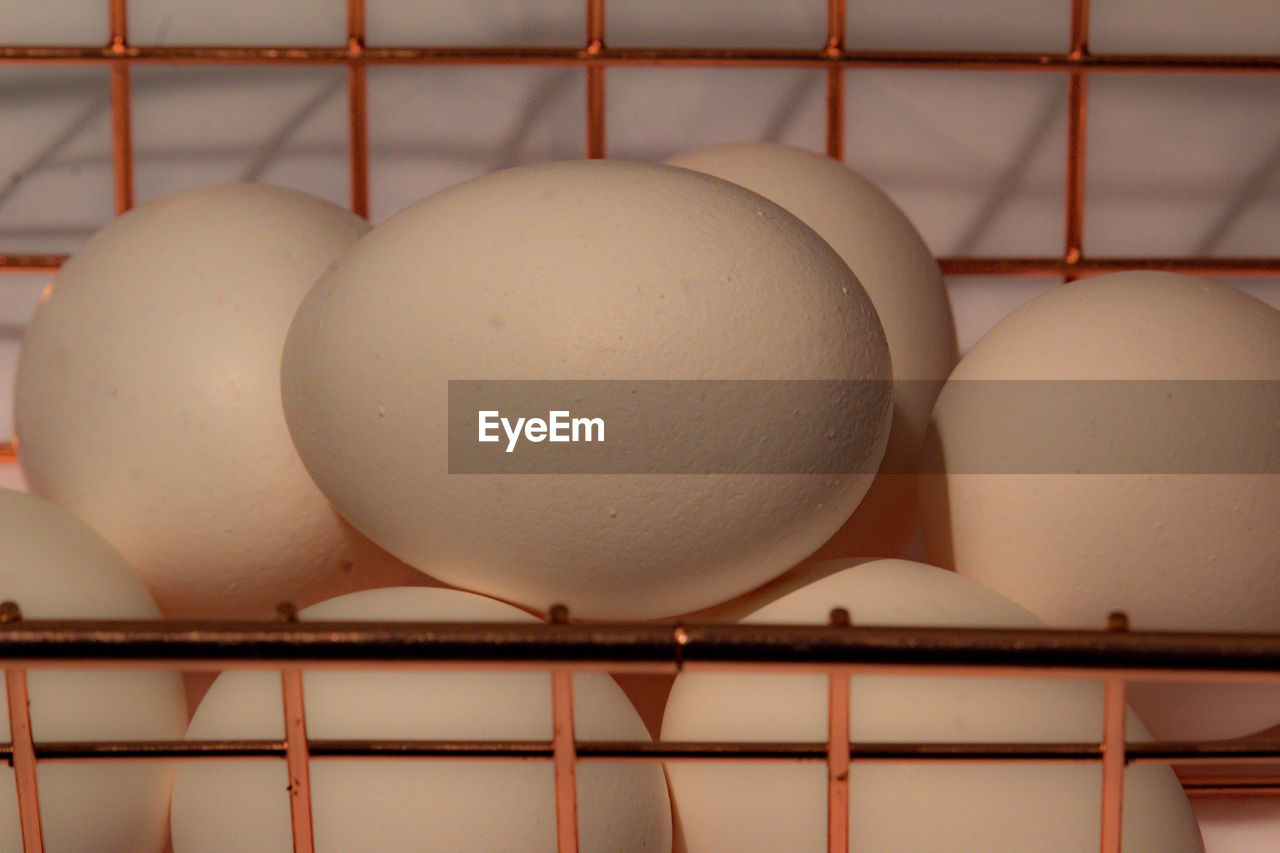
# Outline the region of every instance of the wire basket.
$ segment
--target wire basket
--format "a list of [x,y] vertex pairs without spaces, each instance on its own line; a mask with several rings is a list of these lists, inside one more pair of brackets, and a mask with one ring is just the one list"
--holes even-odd
[[[558,850],[577,851],[576,765],[589,760],[763,760],[823,762],[827,765],[829,850],[849,850],[849,769],[851,761],[1093,761],[1102,764],[1101,850],[1114,853],[1120,849],[1124,768],[1133,763],[1173,763],[1189,795],[1280,793],[1280,740],[1265,737],[1213,743],[1129,743],[1125,736],[1125,685],[1134,680],[1280,682],[1280,636],[1129,631],[1124,614],[1113,614],[1106,630],[1092,631],[852,627],[841,609],[825,627],[571,622],[564,608],[554,608],[550,625],[502,624],[298,623],[287,605],[275,623],[61,622],[23,620],[16,603],[0,607],[0,655],[6,679],[12,740],[0,753],[14,767],[25,851],[43,851],[36,763],[73,760],[280,758],[288,762],[294,850],[314,850],[309,762],[331,758],[538,759],[555,765]],[[827,41],[810,49],[616,48],[604,44],[605,0],[585,0],[584,42],[567,47],[367,47],[364,0],[347,0],[347,44],[340,47],[138,47],[128,42],[126,0],[106,0],[111,41],[103,47],[0,46],[0,63],[102,65],[109,69],[114,196],[117,213],[134,204],[130,71],[141,64],[331,65],[346,68],[351,208],[362,216],[370,212],[367,71],[374,65],[556,65],[583,69],[586,80],[585,154],[606,157],[606,74],[621,66],[723,66],[820,69],[825,76],[825,147],[832,157],[844,157],[845,77],[853,69],[878,67],[1065,75],[1068,89],[1063,251],[1054,257],[943,257],[944,274],[1075,277],[1112,270],[1143,268],[1222,276],[1280,276],[1280,258],[1090,257],[1083,246],[1088,82],[1093,75],[1110,73],[1280,75],[1280,56],[1102,55],[1089,51],[1089,0],[1070,0],[1070,41],[1061,53],[851,50],[845,47],[846,0],[827,0]],[[283,675],[283,740],[33,743],[25,671],[50,668],[274,669]],[[828,740],[814,743],[623,743],[574,740],[572,672],[585,670],[658,673],[742,667],[817,672],[829,675]],[[473,741],[328,741],[308,739],[302,691],[302,668],[448,667],[537,669],[551,672],[554,734],[549,742]],[[1104,735],[1099,743],[850,743],[849,676],[857,672],[1090,679],[1104,683]],[[62,255],[0,254],[0,272],[54,271],[65,259]],[[12,463],[16,448],[6,443],[0,457]]]

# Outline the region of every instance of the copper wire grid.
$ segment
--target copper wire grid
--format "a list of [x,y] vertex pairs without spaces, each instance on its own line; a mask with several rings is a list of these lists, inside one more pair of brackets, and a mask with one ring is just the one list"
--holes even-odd
[[[1260,258],[1089,258],[1083,254],[1087,96],[1088,74],[1110,72],[1280,74],[1280,56],[1096,55],[1088,49],[1089,0],[1071,0],[1070,49],[1060,54],[1001,52],[850,50],[845,47],[846,0],[827,0],[827,37],[819,50],[719,48],[608,48],[605,43],[605,0],[585,0],[585,41],[581,47],[366,47],[364,0],[347,1],[347,44],[343,47],[131,46],[128,41],[126,0],[107,0],[110,38],[106,47],[48,46],[0,46],[0,63],[47,64],[109,64],[114,192],[117,214],[133,205],[133,156],[130,114],[130,67],[139,63],[192,64],[338,64],[347,66],[351,210],[364,217],[369,212],[369,163],[366,71],[369,64],[418,65],[444,64],[565,65],[584,67],[587,74],[585,152],[592,159],[606,156],[605,70],[610,66],[693,66],[818,67],[826,70],[826,151],[831,157],[844,158],[844,73],[849,68],[874,67],[1052,72],[1069,75],[1064,251],[1060,257],[944,257],[939,260],[944,275],[1056,276],[1068,281],[1086,275],[1125,269],[1159,269],[1204,275],[1239,276],[1280,276],[1280,257]],[[67,257],[59,254],[0,253],[0,272],[47,272],[57,270]],[[12,442],[0,442],[0,463],[14,461],[17,450]]]
[[[849,826],[849,769],[852,762],[919,761],[972,762],[1102,762],[1101,851],[1119,853],[1124,767],[1134,763],[1178,764],[1189,795],[1280,793],[1280,776],[1271,771],[1280,755],[1280,740],[1261,738],[1202,743],[1128,743],[1125,738],[1125,684],[1132,681],[1280,683],[1280,635],[1130,631],[1124,615],[1113,614],[1106,631],[851,626],[847,610],[833,609],[828,626],[617,623],[572,623],[563,607],[553,608],[551,623],[298,623],[289,604],[276,622],[100,621],[23,621],[15,603],[0,605],[0,663],[5,671],[13,742],[0,745],[0,753],[14,768],[25,851],[43,851],[35,770],[36,761],[284,758],[288,764],[294,849],[300,853],[314,850],[309,779],[310,761],[338,758],[444,760],[551,760],[555,769],[558,850],[577,851],[576,764],[581,761],[824,761],[828,766],[829,850],[846,851],[858,828]],[[282,671],[285,740],[84,742],[36,743],[32,738],[26,681],[28,668],[275,669]],[[573,671],[676,673],[725,669],[825,673],[829,676],[828,737],[826,743],[659,742],[576,741],[573,732]],[[302,669],[426,669],[551,670],[553,734],[550,741],[401,741],[313,740],[307,738]],[[942,676],[1092,679],[1104,682],[1103,735],[1100,743],[850,743],[850,675],[923,673]],[[1262,768],[1249,776],[1196,775],[1188,769],[1207,764]]]
[[[1280,276],[1280,257],[1252,258],[1169,257],[1165,258],[1087,258],[1083,249],[1088,75],[1109,72],[1280,74],[1280,55],[1206,55],[1092,54],[1088,48],[1089,0],[1070,0],[1070,43],[1065,53],[850,50],[845,47],[846,0],[827,0],[826,44],[815,50],[752,48],[609,48],[605,43],[605,0],[585,0],[585,40],[581,47],[369,47],[365,46],[365,0],[347,0],[347,43],[344,47],[132,46],[127,39],[127,0],[107,0],[110,38],[107,46],[0,46],[0,63],[47,64],[109,64],[114,192],[117,213],[126,211],[133,205],[133,157],[130,112],[130,67],[139,63],[346,65],[348,72],[350,206],[357,215],[369,215],[369,163],[366,71],[369,65],[555,65],[584,67],[586,74],[585,154],[593,159],[606,156],[606,69],[611,66],[689,66],[812,67],[826,70],[826,152],[834,158],[844,158],[844,73],[851,68],[882,67],[1067,73],[1068,104],[1064,250],[1060,257],[944,257],[939,260],[944,275],[1056,276],[1066,280],[1114,270],[1157,269],[1217,276]],[[67,257],[59,254],[0,253],[0,272],[45,272],[57,270]],[[14,461],[17,449],[12,442],[0,442],[0,463]]]
[[[551,624],[299,623],[287,604],[276,623],[23,621],[16,604],[0,604],[0,663],[5,675],[12,742],[0,745],[0,756],[14,767],[24,851],[43,852],[36,770],[37,761],[283,758],[288,763],[294,851],[313,851],[309,762],[334,758],[465,760],[506,759],[552,760],[555,770],[558,850],[577,851],[576,764],[580,761],[786,760],[826,762],[828,769],[828,849],[849,850],[849,769],[852,761],[1093,761],[1102,764],[1101,851],[1119,853],[1124,768],[1135,763],[1175,764],[1188,795],[1280,794],[1280,741],[1263,738],[1207,743],[1128,743],[1125,736],[1125,685],[1134,679],[1206,682],[1280,682],[1280,635],[1130,632],[1123,614],[1114,614],[1106,631],[850,627],[847,611],[835,610],[827,627],[571,623],[564,608],[553,608]],[[1089,0],[1071,0],[1071,43],[1065,53],[848,50],[845,45],[846,0],[827,0],[827,42],[818,50],[718,48],[609,48],[605,43],[605,0],[585,0],[585,41],[581,47],[366,47],[364,0],[348,0],[345,47],[139,47],[128,44],[126,0],[107,0],[110,39],[106,47],[0,46],[0,64],[109,64],[113,178],[117,213],[134,204],[130,68],[136,64],[339,64],[347,67],[351,209],[366,217],[370,206],[366,68],[379,65],[563,65],[584,67],[587,76],[585,154],[605,157],[606,69],[611,66],[722,66],[823,68],[826,82],[826,152],[844,157],[844,75],[848,69],[875,67],[1063,73],[1069,76],[1064,250],[1058,258],[943,257],[944,275],[1060,276],[1067,280],[1100,272],[1140,268],[1223,276],[1280,276],[1280,258],[1089,258],[1083,248],[1088,77],[1098,72],[1280,74],[1280,56],[1097,55],[1088,50]],[[32,737],[26,674],[29,668],[144,668],[218,670],[241,666],[281,671],[285,740],[38,743]],[[828,740],[824,743],[662,743],[581,742],[574,739],[572,673],[583,670],[662,673],[725,668],[825,672],[829,677]],[[532,668],[551,672],[552,741],[317,741],[307,737],[302,669],[335,668]],[[850,675],[870,673],[1097,679],[1104,684],[1103,735],[1100,743],[850,743]],[[64,255],[0,253],[0,272],[53,272],[67,259]],[[1260,769],[1249,774],[1196,773],[1204,765]],[[0,460],[13,461],[14,445],[0,443]]]

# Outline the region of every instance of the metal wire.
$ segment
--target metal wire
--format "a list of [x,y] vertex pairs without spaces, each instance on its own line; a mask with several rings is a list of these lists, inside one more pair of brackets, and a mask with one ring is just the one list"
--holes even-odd
[[[1124,775],[1127,759],[1127,751],[1125,733],[1126,716],[1125,695],[1126,683],[1123,677],[1109,676],[1104,680],[1103,739],[1101,744],[1103,787],[1101,812],[1101,846],[1103,851],[1119,851],[1121,846]],[[1110,619],[1109,630],[1122,632],[1128,630],[1127,617],[1116,612]]]
[[[584,760],[824,760],[828,768],[828,848],[845,852],[857,828],[848,826],[850,761],[1094,761],[1102,764],[1101,850],[1120,852],[1124,768],[1131,762],[1275,766],[1280,743],[1266,738],[1209,744],[1140,744],[1125,742],[1125,684],[1132,679],[1280,682],[1280,635],[1132,633],[1118,614],[1106,632],[849,627],[847,613],[834,611],[830,626],[578,625],[560,608],[549,625],[298,624],[290,607],[277,623],[25,622],[11,603],[0,606],[0,663],[4,668],[12,740],[0,753],[15,769],[24,851],[43,851],[36,773],[37,761],[280,757],[288,763],[294,851],[308,853],[315,848],[308,764],[328,758],[552,760],[555,768],[558,848],[577,851],[576,764]],[[105,47],[0,47],[0,64],[108,64],[110,75],[113,180],[117,213],[134,204],[130,69],[136,64],[338,64],[347,66],[351,208],[361,216],[369,213],[367,69],[370,65],[561,65],[582,67],[586,75],[585,154],[604,158],[606,152],[606,68],[622,66],[805,67],[826,70],[826,153],[844,158],[844,76],[852,69],[875,67],[1056,73],[1069,75],[1064,250],[1060,258],[953,257],[940,260],[945,275],[1060,276],[1067,280],[1102,271],[1141,268],[1227,276],[1280,276],[1280,258],[1089,258],[1084,248],[1087,81],[1095,73],[1280,74],[1280,56],[1095,55],[1088,49],[1089,0],[1071,0],[1071,43],[1065,53],[849,50],[845,45],[846,1],[828,0],[826,43],[817,50],[610,48],[605,43],[605,1],[585,0],[585,43],[580,47],[367,47],[364,1],[348,0],[345,47],[133,46],[128,41],[126,0],[107,0],[110,40]],[[36,743],[32,738],[26,672],[29,667],[254,668],[281,670],[285,727],[284,741]],[[582,743],[574,737],[572,673],[585,670],[666,672],[723,667],[823,671],[829,675],[827,743]],[[463,667],[535,668],[552,671],[553,736],[551,742],[321,741],[307,738],[302,676],[303,667]],[[867,671],[1056,678],[1102,678],[1105,687],[1103,739],[1098,744],[850,744],[850,674]],[[1280,792],[1280,773],[1228,776],[1181,774],[1189,794]],[[62,254],[0,254],[0,272],[53,272],[66,260]],[[0,443],[0,459],[13,460],[15,446]]]
[[25,851],[38,851],[42,850],[42,832],[39,802],[36,764],[37,760],[32,735],[28,687],[26,670],[19,668],[5,668],[5,677],[11,742],[7,756],[13,768],[17,787],[17,799],[21,834]]
[[590,53],[585,47],[480,46],[365,47],[357,52],[347,47],[261,46],[130,46],[120,53],[107,48],[77,46],[0,46],[0,63],[67,65],[124,62],[132,64],[224,64],[341,65],[356,62],[369,65],[477,65],[646,66],[708,66],[820,68],[836,65],[846,68],[903,68],[1029,72],[1146,73],[1270,75],[1280,73],[1280,56],[1266,55],[1095,54],[1074,58],[1069,52],[1055,53],[982,51],[845,49],[833,54],[821,49],[613,47]]
[[[348,64],[348,96],[351,187],[351,210],[358,215],[367,218],[369,213],[369,172],[367,94],[367,65],[354,58]],[[365,12],[363,0],[348,0],[347,20],[348,28],[347,50],[354,57],[362,56],[364,49],[365,27]]]
[[[133,206],[133,155],[130,104],[131,100],[130,65],[126,62],[113,62],[110,67],[110,92],[112,127],[113,172],[116,214],[124,213]],[[113,56],[121,57],[128,53],[126,0],[109,0],[110,50]]]
[[[1079,263],[1083,254],[1084,213],[1085,203],[1085,159],[1087,104],[1087,76],[1081,66],[1071,69],[1068,78],[1068,131],[1065,200],[1065,246],[1063,260],[1067,265]],[[1071,46],[1068,56],[1081,63],[1088,55],[1088,32],[1089,0],[1071,0]],[[1070,268],[1063,277],[1067,282],[1077,278],[1076,270]]]
[[[288,607],[275,623],[22,620],[14,603],[0,607],[0,663],[8,675],[31,668],[265,668],[284,670],[285,741],[33,743],[21,717],[26,704],[25,679],[8,677],[14,743],[0,746],[0,757],[30,769],[36,761],[279,757],[289,762],[296,850],[308,850],[311,819],[306,768],[310,761],[336,758],[477,760],[486,759],[552,760],[556,766],[559,838],[571,850],[570,826],[576,826],[573,766],[581,760],[762,760],[825,761],[829,771],[829,835],[834,849],[844,850],[857,828],[848,826],[848,770],[851,762],[893,761],[1036,762],[1102,761],[1104,769],[1104,837],[1117,843],[1124,767],[1131,762],[1262,766],[1256,776],[1188,776],[1188,793],[1256,794],[1278,790],[1280,778],[1273,770],[1280,753],[1280,740],[1257,739],[1199,744],[1129,744],[1124,739],[1123,684],[1132,679],[1190,681],[1280,683],[1280,635],[1128,631],[1121,616],[1113,616],[1109,631],[850,627],[847,612],[833,611],[829,626],[596,624],[569,622],[564,608],[554,608],[552,623],[297,623]],[[579,742],[573,738],[571,673],[584,670],[668,672],[727,669],[827,672],[830,678],[827,743],[649,743]],[[551,742],[387,741],[308,741],[300,673],[304,669],[417,669],[424,668],[554,669],[553,714],[555,733]],[[859,673],[1106,680],[1104,738],[1098,743],[849,743],[849,677]],[[28,825],[38,826],[38,813],[28,805]]]

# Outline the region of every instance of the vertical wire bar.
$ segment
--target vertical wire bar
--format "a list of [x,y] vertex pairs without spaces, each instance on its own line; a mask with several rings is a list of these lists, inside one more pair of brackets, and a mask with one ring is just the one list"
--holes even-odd
[[828,775],[828,845],[830,853],[847,853],[849,846],[849,809],[850,735],[850,677],[848,672],[835,671],[829,675],[829,734],[827,747]]
[[[1085,166],[1087,99],[1087,75],[1081,67],[1070,71],[1068,86],[1068,143],[1066,185],[1066,227],[1064,259],[1069,265],[1078,262],[1083,254],[1083,228],[1085,188]],[[1071,0],[1071,46],[1069,54],[1075,60],[1088,55],[1089,0]],[[1078,277],[1069,273],[1065,278],[1068,283]]]
[[11,758],[16,782],[19,819],[24,853],[43,853],[44,849],[38,791],[36,761],[30,715],[28,684],[26,671],[21,669],[5,669],[5,675],[12,749]]
[[[828,853],[848,853],[850,840],[849,801],[850,744],[851,738],[850,705],[850,672],[835,670],[829,674],[828,696],[829,700],[827,754],[828,778]],[[835,607],[829,613],[829,625],[834,628],[848,627],[852,622],[847,608]]]
[[112,121],[112,155],[115,205],[117,215],[126,212],[133,206],[133,152],[131,130],[131,100],[130,69],[127,60],[123,58],[127,47],[127,11],[126,0],[109,0],[110,50],[119,57],[110,67],[110,94]]
[[1122,820],[1123,788],[1126,759],[1125,730],[1125,684],[1123,679],[1109,679],[1105,682],[1104,695],[1105,717],[1102,749],[1103,755],[1103,785],[1101,847],[1102,853],[1120,853]]
[[826,152],[829,157],[844,161],[844,70],[837,65],[827,69],[826,93],[827,105],[827,129]]
[[347,7],[348,39],[362,48],[365,40],[366,20],[364,0],[348,0]]
[[605,157],[605,90],[604,67],[593,65],[587,68],[587,157],[593,159],[601,159]]
[[286,757],[289,776],[289,786],[294,853],[313,853],[314,845],[309,769],[309,748],[307,740],[301,670],[291,669],[282,672],[283,699],[285,719]]
[[[826,69],[826,149],[829,157],[844,160],[844,69],[836,62]],[[828,21],[827,40],[824,52],[833,59],[838,58],[844,50],[846,21],[846,0],[828,0]]]
[[1071,41],[1070,52],[1073,57],[1082,57],[1088,53],[1089,21],[1090,11],[1089,0],[1072,0],[1071,7]]
[[[1126,732],[1125,681],[1123,677],[1110,677],[1104,681],[1104,703],[1103,738],[1101,746],[1102,758],[1101,853],[1120,853],[1121,847],[1124,774],[1127,762],[1126,747]],[[1124,613],[1111,613],[1108,624],[1108,631],[1121,632],[1128,630],[1128,619]]]
[[[594,159],[604,158],[606,146],[605,127],[605,69],[603,65],[591,64],[587,66],[587,96],[586,141],[587,157]],[[604,22],[605,0],[586,0],[586,19],[587,43],[584,51],[587,56],[597,55],[603,50],[605,26]]]
[[110,84],[113,140],[112,147],[115,207],[117,215],[126,212],[133,206],[133,156],[131,135],[130,82],[130,69],[123,61],[112,65],[110,72]]
[[576,754],[572,686],[572,671],[564,667],[552,670],[553,749],[556,801],[556,814],[558,853],[578,853],[577,793],[576,780]]
[[[11,747],[10,763],[14,770],[19,820],[23,849],[27,853],[43,853],[44,848],[38,792],[36,761],[30,715],[29,691],[26,670],[7,667],[4,671],[6,687]],[[10,623],[21,619],[21,612],[17,604],[11,601],[0,602],[0,623]]]
[[[357,215],[368,218],[369,213],[369,175],[367,97],[367,68],[363,62],[352,60],[348,65],[349,151],[351,178],[351,208]],[[348,51],[357,58],[363,50],[365,38],[365,0],[348,0],[347,14],[348,22]]]
[[[281,671],[286,759],[289,781],[291,821],[294,853],[314,853],[314,837],[309,769],[309,745],[306,726],[302,671],[298,669],[286,669]],[[277,606],[277,620],[284,622],[295,622],[297,618],[296,608],[290,603],[284,602]]]
[[118,43],[123,47],[127,40],[127,11],[126,0],[108,0],[109,30],[113,48]]

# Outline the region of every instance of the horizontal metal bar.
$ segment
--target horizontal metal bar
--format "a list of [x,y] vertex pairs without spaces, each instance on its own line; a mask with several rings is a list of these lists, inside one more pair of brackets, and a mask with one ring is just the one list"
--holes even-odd
[[1269,763],[1280,760],[1280,741],[1253,737],[1226,741],[1138,743],[1127,745],[1126,753],[1130,764],[1165,763],[1177,763],[1183,765],[1227,764],[1234,765],[1264,762]]
[[[922,761],[1002,762],[1009,761],[1055,762],[1097,761],[1101,754],[1098,744],[1042,743],[955,743],[895,742],[891,743],[854,743],[850,749],[850,761],[855,764],[865,762]],[[769,743],[707,742],[632,744],[609,744],[600,742],[579,745],[579,753],[584,758],[621,760],[626,758],[676,760],[778,760],[828,761],[828,743]]]
[[[144,760],[284,758],[286,747],[281,739],[44,742],[34,744],[36,759],[43,761],[72,760]],[[854,742],[849,751],[853,762],[880,761],[1040,761],[1097,761],[1102,756],[1099,743],[1030,742]],[[780,760],[827,761],[827,742],[758,742],[712,741],[680,742],[578,741],[575,750],[583,760],[732,760],[741,761]],[[516,759],[553,759],[552,742],[548,741],[399,740],[315,739],[309,741],[310,756],[316,758]],[[1225,742],[1167,743],[1128,743],[1126,749],[1131,764],[1171,764],[1189,768],[1209,763],[1226,766],[1275,764],[1280,757],[1280,741],[1255,739]],[[12,744],[0,744],[0,762],[12,757]],[[1229,777],[1234,783],[1269,778],[1265,776]],[[1228,778],[1204,774],[1205,779]]]
[[1280,257],[1258,258],[1181,258],[1175,257],[1147,258],[1127,257],[1105,258],[1080,258],[1074,261],[1053,257],[1019,258],[943,257],[938,260],[944,274],[955,276],[992,275],[1079,276],[1129,270],[1159,270],[1206,276],[1249,277],[1280,276]]
[[67,260],[68,256],[64,254],[49,254],[43,255],[21,254],[0,255],[0,272],[24,273],[29,272],[54,272]]
[[639,66],[862,67],[939,68],[958,70],[1063,71],[1266,74],[1280,72],[1280,55],[1249,55],[1093,54],[903,50],[858,50],[743,48],[590,47],[432,46],[395,47],[305,46],[24,46],[0,46],[0,63],[78,64],[104,62],[187,64],[452,64]]
[[[185,741],[89,741],[36,743],[36,758],[41,761],[76,760],[131,760],[283,758],[285,753],[284,741],[270,740]],[[9,745],[0,743],[0,762],[8,758]]]
[[[236,740],[232,741],[140,741],[64,742],[36,744],[35,751],[38,760],[142,760],[280,758],[285,757],[285,743],[277,740]],[[520,759],[553,759],[553,749],[550,741],[434,741],[328,740],[309,741],[311,758]],[[826,756],[825,744],[749,743],[685,743],[661,745],[648,742],[578,742],[577,751],[580,758],[618,760],[720,759],[759,760],[780,759],[823,760]],[[10,744],[0,744],[0,760],[8,760],[13,752]]]
[[[1155,257],[1081,258],[1073,262],[1053,257],[1029,257],[1009,258],[987,257],[940,257],[939,262],[944,274],[954,276],[1050,276],[1083,275],[1135,269],[1162,270],[1209,276],[1247,277],[1254,276],[1280,276],[1280,258],[1241,258]],[[67,259],[68,255],[0,255],[0,272],[55,272]]]
[[66,668],[278,668],[302,664],[310,668],[394,667],[534,668],[563,664],[583,669],[669,672],[681,668],[784,668],[790,671],[838,666],[857,671],[1076,678],[1116,675],[1131,679],[1183,681],[1280,682],[1280,635],[1272,634],[912,627],[611,623],[424,623],[352,622],[72,621],[18,620],[0,624],[0,662],[9,667]]
[[[119,760],[216,760],[281,759],[286,755],[283,740],[238,740],[234,741],[168,741],[64,742],[35,744],[36,761]],[[744,743],[734,742],[644,743],[594,741],[577,743],[579,760],[640,761],[790,761],[817,762],[827,760],[827,746],[823,743]],[[311,740],[311,759],[552,760],[553,751],[549,742]],[[852,761],[904,761],[1033,762],[1094,761],[1100,759],[1100,748],[1092,744],[855,744],[851,750]],[[1247,775],[1197,774],[1179,771],[1179,778],[1188,796],[1272,796],[1280,794],[1280,773]],[[1197,750],[1189,747],[1176,750],[1159,744],[1128,744],[1128,751],[1142,754],[1143,764],[1157,753],[1181,752],[1180,763],[1193,762]],[[1228,766],[1276,755],[1277,744],[1256,744],[1259,755],[1218,756]],[[0,761],[11,762],[12,745],[0,743]]]
[[[54,742],[35,745],[36,758],[41,761],[122,760],[212,760],[286,758],[286,744],[280,740],[242,740],[219,741],[106,741]],[[522,741],[430,741],[332,740],[309,740],[310,759],[323,758],[505,759],[552,759],[550,742]],[[12,750],[10,744],[0,744],[0,761],[8,760]]]
[[[35,752],[37,760],[158,760],[284,758],[285,742],[274,740],[237,740],[233,741],[141,741],[36,743]],[[719,742],[670,743],[597,741],[577,743],[577,756],[584,760],[699,760],[761,761],[770,760],[827,761],[827,743]],[[1101,757],[1097,744],[1019,743],[871,743],[851,746],[852,761],[1090,761]],[[553,759],[551,742],[525,741],[397,741],[375,740],[310,740],[310,758],[493,759]],[[7,760],[13,751],[9,744],[0,744],[0,760]]]
[[1248,776],[1200,775],[1180,774],[1179,778],[1188,797],[1216,797],[1220,796],[1243,797],[1268,797],[1280,795],[1280,774]]

